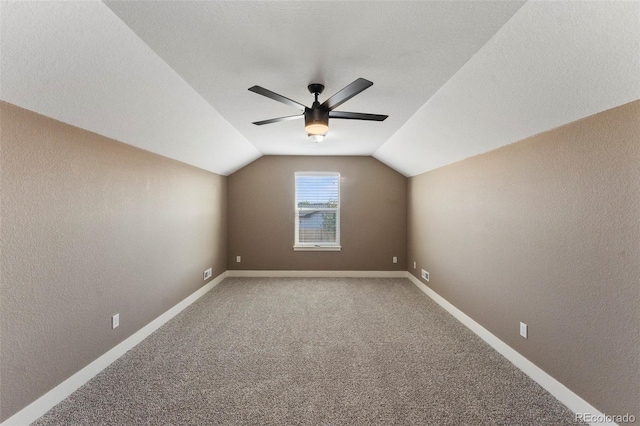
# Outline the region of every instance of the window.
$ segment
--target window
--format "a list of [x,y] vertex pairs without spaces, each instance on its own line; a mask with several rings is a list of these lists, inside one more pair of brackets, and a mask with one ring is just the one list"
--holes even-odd
[[295,177],[295,235],[294,250],[313,250],[340,251],[340,174],[333,172],[296,172]]

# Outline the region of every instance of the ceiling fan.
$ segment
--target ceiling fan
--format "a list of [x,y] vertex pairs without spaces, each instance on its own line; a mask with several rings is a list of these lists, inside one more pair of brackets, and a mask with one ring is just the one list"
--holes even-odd
[[314,94],[315,100],[310,109],[302,104],[259,86],[254,86],[248,89],[253,92],[294,107],[300,109],[303,113],[297,115],[275,118],[252,123],[256,125],[261,125],[304,118],[305,122],[305,129],[309,136],[313,138],[315,142],[319,142],[324,139],[324,135],[327,133],[329,118],[375,121],[383,121],[389,116],[376,114],[334,111],[339,106],[361,92],[374,84],[372,82],[362,78],[359,78],[320,104],[318,100],[318,95],[322,93],[325,86],[316,82],[307,86],[310,93]]

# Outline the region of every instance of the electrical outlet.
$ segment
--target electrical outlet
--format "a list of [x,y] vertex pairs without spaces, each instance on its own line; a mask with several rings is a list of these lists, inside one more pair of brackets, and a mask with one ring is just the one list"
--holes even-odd
[[413,264],[413,268],[416,269],[417,268],[417,264],[414,260]]
[[396,256],[394,256],[393,259],[393,263],[396,264],[398,260]]
[[522,322],[520,322],[520,334],[524,339],[528,338],[528,325]]
[[239,263],[241,262],[241,256],[236,256],[236,262]]
[[421,277],[428,282],[429,282],[430,278],[430,273],[423,269],[421,271]]
[[203,279],[205,280],[209,279],[212,275],[212,268],[210,268],[204,271]]
[[119,325],[119,313],[112,316],[112,329],[114,329],[118,327]]

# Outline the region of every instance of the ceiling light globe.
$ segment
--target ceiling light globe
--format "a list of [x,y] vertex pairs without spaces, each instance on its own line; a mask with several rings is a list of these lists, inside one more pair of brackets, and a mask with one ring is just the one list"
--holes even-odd
[[309,134],[308,136],[313,143],[319,143],[323,141],[325,137],[325,135],[323,134],[318,134],[312,135],[314,134]]

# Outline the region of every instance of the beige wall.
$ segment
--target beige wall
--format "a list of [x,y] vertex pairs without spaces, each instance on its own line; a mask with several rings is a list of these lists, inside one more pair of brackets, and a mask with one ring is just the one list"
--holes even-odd
[[[205,284],[202,271],[212,266],[214,277],[226,270],[226,178],[164,158],[4,103],[0,103],[1,133],[1,216],[0,239],[2,245],[0,295],[1,330],[0,361],[0,421],[4,420],[54,387]],[[111,331],[110,317],[120,312],[120,327]]]
[[[228,177],[229,211],[228,269],[263,270],[405,270],[406,260],[406,190],[407,178],[371,157],[326,157],[264,156]],[[294,173],[298,171],[332,171],[341,173],[341,238],[342,252],[293,252],[294,234]],[[398,264],[392,264],[392,256],[398,256]],[[242,257],[241,264],[235,261],[238,255]]]
[[[409,179],[408,188],[408,268],[415,275],[422,266],[431,273],[430,287],[534,363],[600,410],[609,414],[631,413],[640,418],[640,100],[582,120],[503,148]],[[520,320],[529,325],[529,338],[525,340],[518,335]],[[413,260],[418,262],[418,270],[413,269]]]

